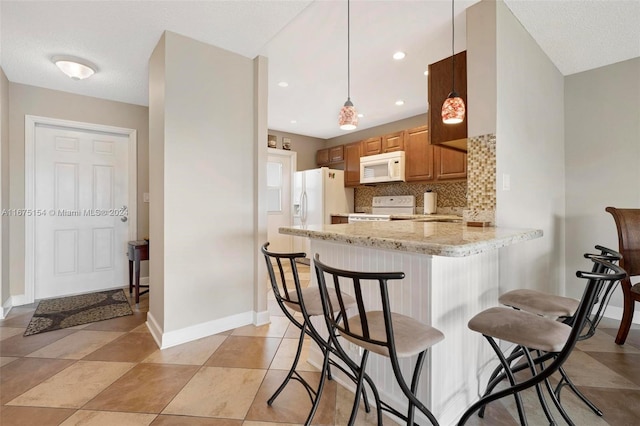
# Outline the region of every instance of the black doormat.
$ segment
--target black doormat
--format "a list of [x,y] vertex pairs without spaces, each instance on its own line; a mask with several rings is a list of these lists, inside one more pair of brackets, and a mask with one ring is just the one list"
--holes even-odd
[[44,300],[40,301],[32,318],[23,336],[35,335],[39,333],[61,329],[88,323],[100,321],[134,314],[122,289],[118,289],[86,294]]

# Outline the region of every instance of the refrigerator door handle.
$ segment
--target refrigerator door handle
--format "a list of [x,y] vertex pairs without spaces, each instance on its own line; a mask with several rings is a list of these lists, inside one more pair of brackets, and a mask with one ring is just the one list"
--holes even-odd
[[306,191],[304,191],[301,196],[301,220],[303,224],[306,224],[307,216],[307,198]]

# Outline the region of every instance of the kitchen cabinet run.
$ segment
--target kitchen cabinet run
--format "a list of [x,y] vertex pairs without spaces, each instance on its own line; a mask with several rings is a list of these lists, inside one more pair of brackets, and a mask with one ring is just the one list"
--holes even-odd
[[[429,107],[428,120],[430,143],[434,145],[445,145],[457,149],[466,149],[468,110],[465,118],[460,124],[443,124],[441,116],[441,108],[452,89],[452,65],[453,57],[449,57],[428,66],[428,101]],[[455,55],[455,89],[467,106],[467,83],[466,60],[466,50]]]
[[345,159],[344,170],[344,185],[347,187],[352,187],[360,185],[360,158],[362,155],[362,146],[361,142],[356,142],[344,145],[344,155]]

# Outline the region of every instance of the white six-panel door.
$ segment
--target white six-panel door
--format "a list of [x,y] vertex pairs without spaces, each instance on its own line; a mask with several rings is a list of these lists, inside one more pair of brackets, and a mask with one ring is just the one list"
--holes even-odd
[[59,127],[38,125],[35,130],[35,181],[34,278],[36,299],[67,295],[125,286],[128,282],[126,250],[129,232],[128,221],[129,179],[128,136]]

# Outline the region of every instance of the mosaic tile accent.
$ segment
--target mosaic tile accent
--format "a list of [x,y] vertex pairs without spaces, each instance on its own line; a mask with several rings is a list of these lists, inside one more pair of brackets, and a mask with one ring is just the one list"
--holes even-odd
[[449,214],[462,215],[463,210],[467,204],[467,181],[462,181],[458,182],[427,183],[423,184],[400,182],[374,186],[363,186],[355,188],[355,212],[371,213],[372,200],[374,196],[407,195],[414,195],[416,199],[416,210],[419,214],[423,211],[424,201],[424,194],[427,190],[431,190],[437,193],[437,214]]
[[463,217],[465,221],[489,221],[495,224],[496,194],[496,134],[488,134],[469,138],[468,141],[468,150],[467,154],[468,168],[467,209],[464,210]]

